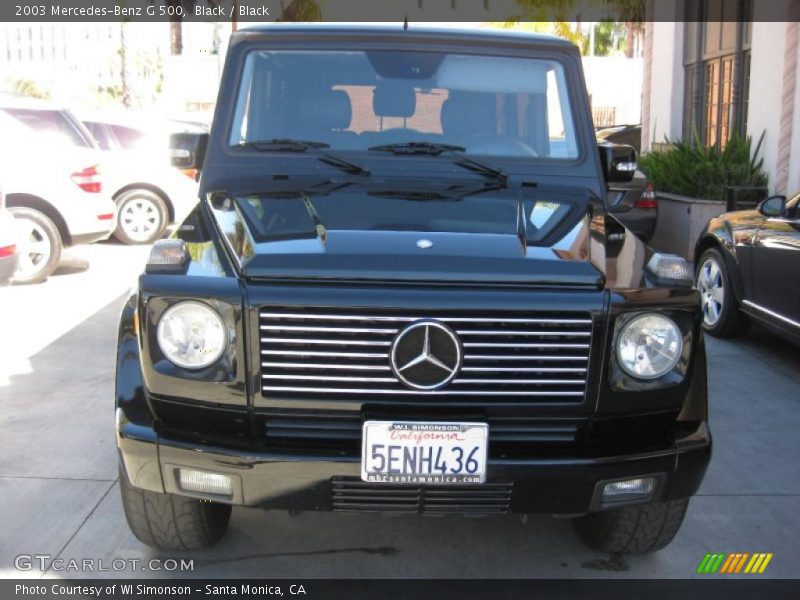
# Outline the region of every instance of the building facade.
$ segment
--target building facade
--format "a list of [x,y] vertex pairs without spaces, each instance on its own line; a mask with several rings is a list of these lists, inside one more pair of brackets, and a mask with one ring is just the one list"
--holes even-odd
[[642,89],[642,151],[667,140],[690,139],[695,135],[706,145],[722,145],[736,132],[751,136],[756,141],[764,135],[761,151],[771,193],[793,194],[800,191],[800,107],[798,23],[800,19],[800,0],[771,0],[765,3],[748,0],[650,0],[644,40],[644,73]]

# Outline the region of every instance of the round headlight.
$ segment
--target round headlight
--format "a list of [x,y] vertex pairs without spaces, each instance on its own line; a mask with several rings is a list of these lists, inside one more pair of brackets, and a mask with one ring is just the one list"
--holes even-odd
[[178,366],[190,369],[203,368],[213,363],[222,355],[226,345],[226,332],[224,324],[218,313],[205,304],[192,301],[185,301],[176,304],[165,311],[158,324],[157,331],[158,343],[166,358]]
[[672,320],[664,316],[656,314],[645,314],[634,318],[623,327],[618,336],[616,350],[618,362],[624,371],[635,378],[648,380],[663,376],[673,369],[679,361],[683,348],[683,340],[680,330]]

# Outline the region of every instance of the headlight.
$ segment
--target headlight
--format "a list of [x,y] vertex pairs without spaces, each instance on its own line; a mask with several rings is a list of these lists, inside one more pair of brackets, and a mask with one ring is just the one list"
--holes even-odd
[[623,370],[634,378],[649,380],[658,378],[670,372],[679,361],[683,348],[683,338],[677,325],[669,318],[656,314],[645,314],[634,318],[621,329],[617,338],[616,351],[618,361]]
[[164,312],[157,326],[157,338],[159,346],[168,360],[181,367],[189,369],[199,369],[214,363],[222,354],[226,345],[226,332],[224,324],[217,312],[201,302],[185,301],[176,304]]

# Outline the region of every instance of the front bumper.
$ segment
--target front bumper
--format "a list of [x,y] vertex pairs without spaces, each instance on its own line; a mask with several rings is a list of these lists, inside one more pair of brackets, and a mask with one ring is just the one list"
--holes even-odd
[[[337,509],[333,490],[340,481],[358,482],[360,477],[359,459],[242,452],[187,444],[158,436],[153,430],[128,423],[118,428],[118,444],[125,469],[133,485],[156,492],[166,492],[215,500],[237,505],[279,509],[327,511]],[[513,513],[574,516],[602,510],[598,491],[606,481],[649,476],[656,476],[656,485],[652,495],[645,501],[662,501],[689,497],[696,492],[701,482],[711,456],[711,435],[705,422],[695,430],[675,439],[668,447],[636,454],[588,458],[563,457],[549,459],[489,460],[486,484],[508,484],[509,496],[508,511]],[[182,492],[177,483],[177,470],[181,466],[230,475],[233,481],[233,496],[229,499]],[[388,491],[401,486],[388,486]]]

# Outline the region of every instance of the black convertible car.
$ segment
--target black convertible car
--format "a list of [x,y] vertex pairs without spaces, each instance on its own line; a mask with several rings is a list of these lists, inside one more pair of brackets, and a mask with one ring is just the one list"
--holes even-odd
[[761,203],[757,210],[738,211],[724,214],[710,221],[697,246],[695,257],[697,287],[700,292],[703,309],[703,326],[710,334],[722,337],[734,335],[743,329],[751,318],[792,341],[800,343],[800,193],[788,200],[783,196],[773,196]]

